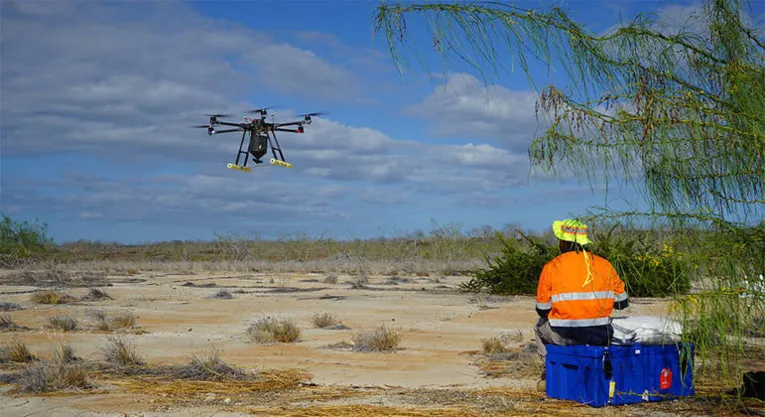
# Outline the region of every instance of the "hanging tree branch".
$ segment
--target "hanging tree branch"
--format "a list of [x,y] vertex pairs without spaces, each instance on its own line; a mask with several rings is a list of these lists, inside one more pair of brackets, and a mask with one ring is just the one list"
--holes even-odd
[[593,34],[570,19],[561,8],[542,12],[494,2],[450,4],[433,3],[378,6],[375,18],[377,32],[384,31],[393,59],[400,65],[404,60],[400,46],[407,45],[407,15],[417,14],[426,15],[437,52],[444,58],[453,55],[483,74],[486,67],[500,67],[500,54],[509,53],[517,59],[533,86],[537,82],[528,65],[531,58],[550,66],[558,65],[566,69],[576,90],[568,92],[549,86],[541,90],[536,109],[553,117],[545,132],[534,140],[529,151],[532,162],[549,167],[563,165],[592,177],[616,159],[624,177],[637,167],[643,172],[642,182],[651,203],[669,211],[677,211],[679,200],[694,207],[711,206],[723,211],[733,207],[748,213],[764,213],[761,197],[765,180],[765,112],[765,72],[763,68],[762,41],[741,21],[741,3],[735,0],[708,0],[699,33],[659,30],[651,19],[642,15],[629,24],[602,35]]

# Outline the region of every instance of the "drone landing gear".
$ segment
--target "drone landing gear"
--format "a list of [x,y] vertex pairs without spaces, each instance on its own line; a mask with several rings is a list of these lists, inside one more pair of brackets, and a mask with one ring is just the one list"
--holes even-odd
[[[235,163],[228,163],[226,168],[239,170],[245,172],[251,172],[252,167],[247,167],[248,160],[251,154],[253,163],[257,165],[264,163],[261,159],[267,152],[270,145],[274,158],[269,159],[271,164],[287,168],[291,168],[292,164],[285,161],[276,134],[272,132],[273,138],[267,132],[258,134],[254,131],[250,131],[250,139],[247,149],[243,149],[247,131],[244,130]],[[240,158],[244,157],[243,164],[239,166]]]
[[[291,168],[292,164],[285,161],[283,154],[280,148],[280,145],[276,136],[275,132],[272,131],[273,141],[271,141],[271,136],[268,136],[269,141],[271,146],[272,153],[274,157],[270,159],[270,164],[280,166],[287,168]],[[277,157],[277,150],[279,154]]]
[[226,168],[239,170],[245,172],[251,172],[252,167],[240,166],[235,164],[229,163],[228,163]]
[[289,163],[284,161],[272,158],[270,161],[271,164],[281,166],[287,168],[291,168],[292,166],[293,165]]

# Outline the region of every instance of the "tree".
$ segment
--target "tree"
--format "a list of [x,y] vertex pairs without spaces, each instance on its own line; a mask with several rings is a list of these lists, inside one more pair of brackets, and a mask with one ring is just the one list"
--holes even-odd
[[[675,29],[660,28],[654,15],[642,14],[629,23],[597,35],[571,19],[563,8],[528,10],[497,2],[465,3],[379,4],[375,15],[376,33],[383,32],[394,60],[400,66],[406,62],[403,47],[414,45],[408,41],[407,16],[416,14],[425,17],[433,46],[446,62],[464,62],[485,76],[487,67],[497,73],[504,67],[501,56],[509,53],[524,71],[538,94],[537,111],[551,118],[544,132],[533,140],[528,152],[532,165],[549,170],[568,169],[594,181],[624,180],[642,193],[649,208],[646,212],[615,212],[606,208],[588,217],[615,220],[642,219],[680,236],[680,244],[691,251],[698,270],[708,279],[706,289],[692,298],[680,299],[677,309],[693,327],[700,354],[711,348],[724,359],[725,369],[737,376],[745,350],[743,339],[765,314],[762,287],[752,289],[751,280],[761,280],[765,269],[764,229],[756,224],[765,218],[763,187],[765,179],[765,81],[765,42],[746,16],[747,4],[737,0],[705,0],[697,15]],[[564,86],[548,85],[539,87],[529,64],[532,59],[567,71],[569,82]]]

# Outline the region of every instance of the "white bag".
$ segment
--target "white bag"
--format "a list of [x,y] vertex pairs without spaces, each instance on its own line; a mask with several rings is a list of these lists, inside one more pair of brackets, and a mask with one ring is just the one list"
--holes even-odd
[[614,317],[611,321],[614,333],[612,337],[612,343],[618,345],[630,345],[634,344],[657,345],[673,344],[681,341],[683,329],[681,323],[668,319],[656,316],[634,316],[630,317]]

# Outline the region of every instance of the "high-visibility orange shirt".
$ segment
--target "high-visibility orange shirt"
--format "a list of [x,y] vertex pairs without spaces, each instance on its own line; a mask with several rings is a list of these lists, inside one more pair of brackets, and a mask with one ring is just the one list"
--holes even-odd
[[[620,279],[615,269],[609,261],[597,255],[587,252],[568,251],[556,257],[545,265],[539,279],[536,301],[537,310],[546,314],[551,326],[573,328],[608,325],[610,316],[617,302],[617,308],[626,308],[627,298],[624,282]],[[590,261],[585,263],[585,253]]]

